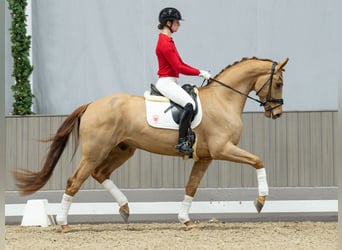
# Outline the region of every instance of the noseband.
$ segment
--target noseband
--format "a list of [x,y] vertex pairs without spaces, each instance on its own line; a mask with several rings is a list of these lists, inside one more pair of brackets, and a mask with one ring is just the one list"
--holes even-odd
[[283,99],[278,99],[272,98],[271,91],[272,90],[273,78],[275,72],[275,68],[277,64],[276,62],[273,62],[271,70],[270,78],[268,79],[256,93],[257,96],[261,90],[268,85],[269,85],[268,91],[265,102],[263,102],[244,93],[232,87],[227,84],[213,78],[211,78],[208,80],[216,82],[223,86],[232,90],[260,104],[260,106],[266,106],[267,103],[277,103],[279,104],[273,107],[269,106],[268,108],[265,108],[265,111],[271,111],[277,108],[282,105],[284,104]]

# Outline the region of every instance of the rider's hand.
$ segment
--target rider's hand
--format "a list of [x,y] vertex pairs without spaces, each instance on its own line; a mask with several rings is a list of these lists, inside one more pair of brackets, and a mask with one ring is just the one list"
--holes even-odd
[[209,80],[211,77],[211,75],[208,71],[200,70],[200,72],[199,76],[205,78],[203,79]]

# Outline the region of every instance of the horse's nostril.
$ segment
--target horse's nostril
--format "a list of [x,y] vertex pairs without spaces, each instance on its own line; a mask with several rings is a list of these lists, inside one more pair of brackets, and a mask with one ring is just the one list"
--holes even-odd
[[282,113],[273,114],[272,112],[272,117],[271,115],[272,119],[276,119],[281,117]]

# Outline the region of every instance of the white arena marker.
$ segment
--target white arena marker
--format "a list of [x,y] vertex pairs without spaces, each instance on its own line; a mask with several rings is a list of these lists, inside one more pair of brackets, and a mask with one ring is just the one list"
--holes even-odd
[[38,200],[28,200],[25,208],[24,215],[22,219],[21,226],[37,226],[46,227],[50,225],[55,224],[53,219],[52,216],[48,215],[47,210],[48,200],[46,199],[42,199]]

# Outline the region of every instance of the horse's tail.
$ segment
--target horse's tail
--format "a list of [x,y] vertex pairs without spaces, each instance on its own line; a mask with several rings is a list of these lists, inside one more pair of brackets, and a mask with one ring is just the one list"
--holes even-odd
[[[68,116],[59,128],[54,136],[49,139],[44,141],[52,141],[42,169],[38,172],[33,172],[28,170],[20,169],[12,171],[17,183],[17,186],[21,195],[28,195],[33,193],[42,188],[47,182],[51,176],[56,165],[59,159],[63,152],[68,141],[70,135],[76,126],[77,133],[76,137],[78,138],[79,130],[79,122],[80,118],[83,114],[87,108],[89,104],[86,104],[76,109],[73,113]],[[78,147],[76,143],[75,148]]]

